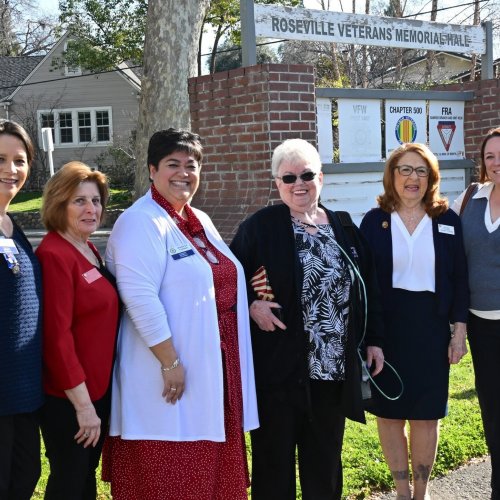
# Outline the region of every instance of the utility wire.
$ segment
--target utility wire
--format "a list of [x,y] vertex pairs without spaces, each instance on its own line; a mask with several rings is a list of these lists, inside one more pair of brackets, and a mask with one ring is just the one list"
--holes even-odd
[[[13,84],[5,86],[0,86],[0,90],[23,87],[44,83],[50,83],[54,82],[94,76],[104,74],[116,72],[124,72],[121,68],[116,68],[111,70],[106,70],[88,73],[80,75],[69,76],[48,80],[34,82],[30,83]],[[443,7],[435,10],[435,12],[439,12],[462,7],[472,6],[476,4],[475,0],[474,2],[470,2],[447,7]],[[286,42],[287,40],[281,39],[283,40],[276,40],[265,42],[256,43],[257,46],[263,46]],[[227,49],[217,50],[215,54],[227,53],[228,52],[240,51],[242,47],[236,47]],[[431,10],[402,16],[401,18],[407,18],[434,12]],[[132,66],[129,66],[125,69],[130,69],[141,68],[141,65],[136,65]],[[201,57],[211,56],[212,52],[201,54]],[[491,0],[477,0],[477,3],[489,2]],[[463,9],[458,15],[464,12],[467,9]],[[465,19],[468,19],[472,16],[469,16]],[[454,16],[453,19],[458,16]]]

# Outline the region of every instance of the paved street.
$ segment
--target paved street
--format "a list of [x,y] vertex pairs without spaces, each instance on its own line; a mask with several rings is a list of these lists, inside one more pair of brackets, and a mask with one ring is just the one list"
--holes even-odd
[[[104,257],[104,253],[106,248],[107,240],[109,236],[110,230],[98,230],[92,235],[90,239],[98,249],[102,257]],[[25,230],[24,232],[33,246],[34,250],[37,247],[45,234],[45,231],[39,230]]]

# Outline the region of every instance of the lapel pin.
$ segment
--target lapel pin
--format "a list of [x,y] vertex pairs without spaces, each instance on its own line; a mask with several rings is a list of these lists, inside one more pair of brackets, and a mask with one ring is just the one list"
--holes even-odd
[[387,229],[389,227],[389,223],[387,221],[383,221],[382,224],[382,228]]

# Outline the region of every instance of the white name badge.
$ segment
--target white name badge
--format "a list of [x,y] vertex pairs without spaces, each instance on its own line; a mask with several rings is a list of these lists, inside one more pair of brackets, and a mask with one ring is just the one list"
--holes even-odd
[[171,247],[168,249],[169,253],[175,261],[189,256],[194,255],[194,251],[189,244],[184,244],[176,247]]
[[454,227],[449,225],[439,224],[438,225],[438,231],[441,233],[453,235],[455,234]]
[[0,253],[3,254],[18,254],[19,252],[13,239],[9,238],[1,238],[0,236]]

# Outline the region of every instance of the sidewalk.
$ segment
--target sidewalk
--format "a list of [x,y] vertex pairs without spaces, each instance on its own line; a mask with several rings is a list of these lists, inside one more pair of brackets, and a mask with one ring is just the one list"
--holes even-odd
[[[491,467],[490,456],[475,459],[444,477],[432,480],[429,489],[432,500],[486,500],[490,499],[491,493],[490,483]],[[396,498],[395,492],[389,493],[375,494],[367,498],[370,500],[392,500]]]

